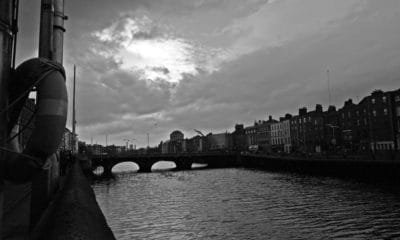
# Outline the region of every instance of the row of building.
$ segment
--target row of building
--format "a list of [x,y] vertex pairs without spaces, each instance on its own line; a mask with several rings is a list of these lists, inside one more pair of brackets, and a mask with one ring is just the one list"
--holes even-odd
[[294,152],[311,153],[336,152],[350,152],[354,153],[382,151],[400,151],[400,89],[392,91],[386,91],[376,90],[356,104],[349,98],[339,110],[334,106],[330,106],[325,111],[319,103],[313,110],[309,111],[304,107],[299,109],[297,115],[287,114],[277,120],[270,117],[266,120],[257,121],[251,126],[245,127],[241,124],[237,124],[234,131],[230,133],[209,134],[205,136],[201,134],[186,140],[183,133],[179,131],[172,132],[169,140],[159,143],[159,151],[164,153],[219,151],[249,151],[272,152],[283,152],[290,153]]

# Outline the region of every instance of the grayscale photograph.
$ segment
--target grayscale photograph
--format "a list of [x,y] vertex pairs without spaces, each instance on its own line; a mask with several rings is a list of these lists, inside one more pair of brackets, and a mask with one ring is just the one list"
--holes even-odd
[[400,239],[400,0],[68,0],[0,0],[0,240],[203,240],[251,240]]

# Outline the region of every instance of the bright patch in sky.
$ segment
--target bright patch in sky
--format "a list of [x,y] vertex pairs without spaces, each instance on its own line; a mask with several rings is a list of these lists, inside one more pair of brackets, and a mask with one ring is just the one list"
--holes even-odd
[[136,19],[126,18],[114,23],[109,27],[94,33],[94,36],[98,38],[101,42],[111,44],[116,44],[117,48],[108,55],[112,56],[121,63],[121,68],[124,70],[139,72],[142,79],[156,80],[161,79],[170,82],[179,82],[182,78],[184,74],[197,74],[197,67],[195,57],[195,49],[188,41],[180,38],[174,38],[165,34],[160,34],[157,29],[148,18],[144,17],[143,19]]
[[126,70],[139,70],[143,72],[143,77],[151,80],[164,79],[170,82],[177,82],[181,80],[183,74],[195,74],[197,73],[190,45],[182,40],[178,39],[151,39],[149,40],[145,40],[133,41],[124,48],[120,50],[119,54],[122,59],[122,68]]

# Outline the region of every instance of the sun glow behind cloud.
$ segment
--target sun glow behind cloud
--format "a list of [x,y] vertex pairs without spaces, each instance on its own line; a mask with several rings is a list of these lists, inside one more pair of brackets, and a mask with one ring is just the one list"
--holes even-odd
[[167,80],[169,82],[179,82],[184,74],[191,74],[193,75],[197,73],[196,66],[193,58],[193,54],[191,45],[180,39],[151,39],[147,40],[143,40],[133,41],[129,44],[126,45],[126,48],[120,50],[119,55],[122,59],[122,69],[129,70],[141,70],[144,78],[152,80],[163,79]]
[[194,46],[187,40],[180,38],[174,37],[169,34],[161,33],[159,28],[155,26],[149,18],[145,17],[141,19],[133,19],[128,17],[115,22],[110,26],[100,31],[94,32],[93,35],[101,42],[105,44],[112,45],[112,51],[108,50],[98,50],[97,52],[103,56],[107,55],[114,58],[120,65],[121,69],[128,71],[138,72],[140,76],[143,80],[165,80],[172,83],[178,82],[187,74],[194,75],[198,73],[197,69],[201,67],[197,65],[196,54],[197,51]]

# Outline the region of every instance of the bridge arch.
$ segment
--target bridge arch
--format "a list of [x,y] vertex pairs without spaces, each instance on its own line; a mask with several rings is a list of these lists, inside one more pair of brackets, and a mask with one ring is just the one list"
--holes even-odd
[[103,166],[99,165],[100,166],[96,166],[92,171],[94,175],[99,176],[100,176],[104,174],[105,168]]
[[199,163],[193,162],[191,168],[194,169],[204,169],[208,167],[208,164],[206,163]]
[[153,171],[170,170],[178,168],[175,162],[170,160],[160,160],[158,161],[154,162],[151,168],[152,172]]
[[132,172],[136,172],[139,171],[139,166],[136,162],[132,161],[123,161],[125,162],[121,162],[117,163],[111,167],[111,172],[114,173]]

